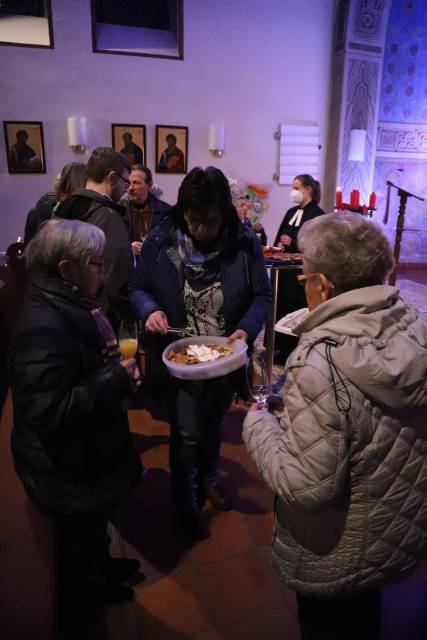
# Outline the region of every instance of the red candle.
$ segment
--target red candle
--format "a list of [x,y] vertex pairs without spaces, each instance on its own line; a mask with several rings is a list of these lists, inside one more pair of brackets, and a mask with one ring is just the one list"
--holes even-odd
[[336,208],[341,210],[343,201],[342,197],[342,193],[341,189],[337,188],[336,193]]
[[357,190],[353,190],[351,191],[350,200],[350,207],[353,208],[358,208],[359,206],[359,191]]
[[369,203],[369,209],[374,209],[376,204],[376,196],[375,192],[373,192],[370,194]]

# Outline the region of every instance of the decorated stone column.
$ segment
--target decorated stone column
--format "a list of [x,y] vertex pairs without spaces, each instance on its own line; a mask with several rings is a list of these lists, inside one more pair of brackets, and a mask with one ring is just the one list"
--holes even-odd
[[[352,189],[359,190],[361,203],[368,203],[373,181],[380,95],[385,40],[391,0],[341,0],[338,6],[335,30],[332,66],[331,95],[328,141],[326,157],[324,209],[331,210],[334,204],[336,186],[341,187],[347,203]],[[351,129],[362,129],[366,131],[365,155],[363,161],[348,160]]]

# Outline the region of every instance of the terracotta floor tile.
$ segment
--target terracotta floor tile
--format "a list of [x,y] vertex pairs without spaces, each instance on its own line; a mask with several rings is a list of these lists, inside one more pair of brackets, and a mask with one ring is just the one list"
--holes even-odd
[[225,625],[222,629],[223,637],[227,640],[299,640],[300,636],[299,631],[299,626],[296,617],[288,607],[265,611],[256,616],[248,618],[229,625]]
[[270,570],[274,580],[279,588],[287,603],[291,608],[295,613],[297,609],[296,595],[295,591],[288,586],[283,580],[275,567],[273,563],[272,555],[270,546],[260,549],[259,553],[264,560],[267,566]]
[[200,563],[232,556],[249,550],[254,548],[254,544],[249,535],[248,530],[242,520],[240,514],[234,511],[215,513],[212,509],[206,513],[214,515],[210,520],[210,524],[212,533],[211,537],[198,543],[190,553],[195,561]]
[[129,423],[131,431],[138,433],[145,433],[150,434],[148,426],[151,423],[152,419],[150,415],[146,410],[142,409],[135,409],[133,410],[128,410]]
[[113,521],[121,536],[127,554],[140,560],[142,565],[142,571],[148,575],[167,572],[183,566],[188,566],[191,562],[191,557],[178,538],[172,512],[169,496],[169,475],[163,468],[150,468],[133,493],[119,508]]
[[245,465],[248,463],[249,459],[245,444],[243,442],[239,443],[230,443],[223,440],[221,447],[221,458],[223,458],[231,460],[238,464]]
[[269,513],[273,510],[274,497],[263,480],[259,475],[254,465],[250,464],[243,466],[229,459],[221,459],[220,464],[220,481],[233,499],[234,505],[236,510],[243,514],[250,514]]
[[[163,450],[164,445],[160,445],[154,449],[142,453],[142,461],[147,470],[151,468],[160,468],[169,474],[168,455]],[[168,449],[168,446],[165,446],[167,453]]]
[[267,512],[269,513],[251,514],[244,514],[242,517],[248,528],[253,539],[258,546],[269,546],[271,543],[273,532],[273,518],[274,520],[273,512]]
[[247,452],[246,447],[242,439],[242,425],[245,414],[240,407],[233,404],[232,409],[227,417],[222,438],[221,457],[235,462],[241,465],[247,464],[250,459]]
[[160,637],[153,632],[152,625],[159,621],[159,628],[164,627],[172,633],[168,638],[173,638],[175,633],[195,633],[212,627],[213,621],[206,595],[194,568],[188,568],[173,573],[149,584],[145,584],[136,590],[137,601],[143,609],[138,608],[138,628],[140,632],[140,637],[155,640]]
[[169,443],[165,443],[163,444],[162,444],[157,447],[157,451],[159,462],[161,467],[167,469],[169,473]]
[[246,616],[254,615],[266,609],[283,607],[284,599],[271,574],[270,570],[256,552],[248,552],[233,558],[221,561],[199,565],[198,569],[216,614],[217,622],[220,626],[225,623],[235,621]]

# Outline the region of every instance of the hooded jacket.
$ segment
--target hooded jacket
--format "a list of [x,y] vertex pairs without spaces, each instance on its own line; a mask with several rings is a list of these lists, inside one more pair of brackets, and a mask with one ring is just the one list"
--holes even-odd
[[269,413],[258,411],[250,412],[245,419],[243,435],[250,454],[268,485],[277,496],[273,555],[286,582],[300,593],[318,596],[329,596],[366,590],[398,577],[412,570],[427,550],[427,325],[415,308],[405,304],[394,287],[382,285],[349,291],[323,303],[305,317],[294,331],[301,336],[299,345],[287,361],[287,378],[283,393],[285,408],[281,421]]
[[76,219],[96,225],[104,231],[106,239],[104,251],[104,257],[105,271],[103,277],[103,289],[100,293],[99,297],[102,308],[109,316],[114,321],[115,314],[121,317],[132,316],[132,309],[128,300],[126,288],[131,276],[134,265],[133,253],[128,235],[127,226],[124,219],[125,208],[114,202],[109,197],[88,189],[77,189],[71,197],[60,204],[55,212],[55,217],[70,219]]

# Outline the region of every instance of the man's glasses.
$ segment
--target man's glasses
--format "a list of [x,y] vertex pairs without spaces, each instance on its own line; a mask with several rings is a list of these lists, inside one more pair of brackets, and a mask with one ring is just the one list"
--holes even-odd
[[92,265],[98,267],[98,269],[104,269],[105,265],[104,259],[102,258],[97,259],[99,260],[93,260],[89,261],[89,265]]
[[130,186],[130,181],[122,176],[120,173],[116,172],[116,174],[125,184],[127,188]]
[[305,285],[307,281],[308,280],[319,275],[319,273],[307,273],[305,274],[297,275],[297,279],[298,283],[302,286],[306,286]]

